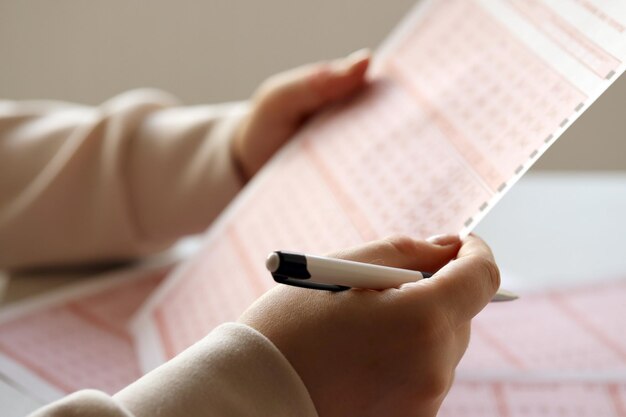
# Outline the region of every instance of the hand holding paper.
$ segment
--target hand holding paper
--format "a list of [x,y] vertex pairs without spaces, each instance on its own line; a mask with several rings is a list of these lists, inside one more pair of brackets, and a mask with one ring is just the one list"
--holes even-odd
[[272,76],[261,85],[252,100],[252,110],[248,117],[244,120],[234,141],[233,152],[244,177],[249,180],[271,157],[279,148],[301,128],[305,121],[319,111],[323,110],[333,103],[352,96],[364,86],[366,70],[369,64],[370,55],[367,50],[360,50],[346,57],[326,63],[311,64]]
[[277,287],[261,297],[239,320],[258,330],[271,340],[287,358],[305,383],[320,415],[329,416],[379,416],[434,415],[453,380],[454,370],[468,345],[470,320],[489,302],[499,286],[499,274],[490,250],[479,238],[471,236],[462,241],[451,241],[442,246],[405,237],[376,241],[341,252],[338,257],[355,261],[372,262],[405,269],[424,269],[440,270],[431,278],[380,292],[354,290],[338,293],[316,292],[290,287]]

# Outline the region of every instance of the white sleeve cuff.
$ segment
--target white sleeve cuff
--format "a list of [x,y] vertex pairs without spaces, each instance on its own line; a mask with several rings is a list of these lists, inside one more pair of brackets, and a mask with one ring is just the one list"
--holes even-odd
[[187,417],[214,416],[244,417],[261,416],[279,416],[318,417],[314,405],[303,382],[284,356],[267,338],[255,330],[242,324],[229,323],[220,326],[203,339],[167,363],[156,369],[117,394],[115,398],[138,417],[175,417],[183,415]]

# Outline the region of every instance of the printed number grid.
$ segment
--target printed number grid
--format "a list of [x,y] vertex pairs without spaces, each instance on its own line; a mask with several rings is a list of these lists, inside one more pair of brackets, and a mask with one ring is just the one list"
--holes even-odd
[[234,321],[261,294],[269,288],[262,281],[250,279],[254,272],[249,266],[245,257],[240,256],[241,252],[236,238],[230,229],[218,239],[213,239],[196,257],[196,262],[188,263],[180,273],[184,273],[184,281],[167,292],[167,303],[159,303],[153,314],[168,360],[203,337],[220,324],[229,321]]
[[508,0],[508,2],[522,14],[539,30],[558,44],[573,57],[601,78],[609,78],[619,67],[621,61],[596,44],[586,36],[551,9],[546,0]]
[[[121,284],[98,293],[34,311],[14,319],[0,323],[0,352],[60,391],[67,393],[86,388],[94,388],[113,394],[141,376],[138,361],[130,335],[125,330],[129,318],[163,279],[165,273],[161,272],[143,279]],[[0,370],[10,378],[11,370]]]
[[285,249],[314,253],[322,253],[359,243],[360,237],[343,212],[333,199],[327,187],[301,152],[293,152],[285,156],[284,164],[280,166],[273,180],[264,182],[249,199],[249,203],[238,212],[226,226],[226,232],[217,239],[213,239],[185,269],[180,281],[166,296],[166,302],[161,302],[154,312],[167,357],[171,358],[201,338],[222,322],[235,320],[257,298],[275,284],[264,265],[265,258],[271,251]]
[[409,95],[390,80],[375,83],[371,89],[334,115],[332,120],[311,126],[305,133],[305,147],[310,158],[338,196],[340,202],[356,224],[365,240],[401,233],[424,238],[434,234],[459,232],[467,218],[471,217],[490,196],[489,192],[477,181],[474,174],[452,148],[442,133]]
[[[525,296],[506,306],[494,304],[488,306],[473,322],[472,341],[457,371],[458,377],[443,405],[439,416],[527,416],[564,417],[573,416],[626,416],[626,338],[623,332],[623,319],[626,315],[626,279],[614,283],[532,296]],[[604,372],[612,374],[605,382],[600,376],[594,381],[593,376]],[[507,376],[515,375],[520,382],[507,381]],[[546,374],[551,381],[540,380]],[[481,375],[485,376],[490,380],[480,380]]]
[[470,166],[475,169],[493,191],[510,178],[518,167],[526,162],[530,157],[586,97],[516,39],[474,1],[453,0],[438,2],[423,24],[416,26],[415,30],[391,57],[389,65],[390,71],[398,76],[421,104],[434,113],[433,118],[448,135],[448,139],[467,159]]
[[550,294],[523,297],[508,305],[490,304],[473,322],[472,342],[458,369],[467,373],[516,369],[526,371],[544,372],[573,371],[601,371],[622,372],[626,382],[626,337],[623,332],[624,320],[626,316],[626,280],[614,284]]
[[514,383],[456,382],[450,391],[438,413],[438,417],[600,417],[622,417],[626,415],[626,384],[561,382],[557,383]]
[[340,249],[359,243],[362,239],[357,230],[335,198],[330,189],[319,175],[315,168],[302,152],[292,152],[278,169],[275,180],[264,183],[237,217],[237,221],[232,226],[241,244],[242,252],[256,271],[253,277],[268,282],[273,281],[264,266],[264,261],[269,253],[276,250],[292,250],[297,252],[321,254]]

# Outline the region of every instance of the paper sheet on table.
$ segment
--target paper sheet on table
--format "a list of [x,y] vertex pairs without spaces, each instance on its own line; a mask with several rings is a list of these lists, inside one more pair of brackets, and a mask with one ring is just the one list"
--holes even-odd
[[127,329],[127,323],[145,299],[159,285],[173,265],[167,263],[148,266],[133,270],[106,274],[88,279],[82,283],[73,285],[42,296],[8,306],[0,310],[0,374],[18,385],[26,392],[44,402],[52,401],[79,389],[94,388],[112,394],[139,378],[142,374],[133,341]]
[[164,282],[133,322],[133,332],[138,343],[144,369],[150,369],[184,349],[221,323],[235,318],[273,283],[263,264],[268,252],[279,249],[320,253],[395,233],[423,237],[444,232],[468,233],[518,179],[587,107],[624,71],[626,52],[626,3],[597,0],[438,0],[421,3],[376,54],[371,87],[358,97],[315,119],[259,174],[207,233],[202,250]]
[[438,416],[525,416],[529,417],[538,416],[616,417],[626,415],[626,336],[624,332],[624,318],[626,314],[626,279],[578,288],[525,296],[515,302],[504,305],[490,304],[473,322],[471,343],[457,370],[455,382]]
[[450,391],[437,415],[439,417],[602,417],[621,417],[626,415],[626,383],[603,383],[571,381],[566,380],[555,382],[510,382],[504,381],[488,383],[457,381]]

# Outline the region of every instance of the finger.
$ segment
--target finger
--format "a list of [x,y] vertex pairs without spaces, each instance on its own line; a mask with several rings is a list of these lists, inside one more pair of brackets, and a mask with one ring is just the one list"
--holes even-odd
[[479,237],[471,233],[464,241],[459,253],[458,257],[470,256],[477,255],[485,257],[494,260],[494,256],[492,251],[490,247]]
[[416,297],[421,300],[428,299],[442,312],[446,315],[451,324],[455,328],[471,319],[489,302],[499,287],[500,281],[500,275],[491,250],[479,237],[469,236],[463,242],[456,259],[447,264],[429,279],[414,283],[405,284],[401,289],[406,292],[407,297]]
[[340,251],[329,256],[355,261],[428,272],[433,272],[438,270],[456,256],[461,244],[459,236],[449,235],[447,236],[438,236],[428,241],[414,239],[404,236],[395,236],[375,241]]
[[457,358],[455,365],[455,367],[459,364],[468,347],[470,339],[471,327],[471,322],[465,322],[456,329],[455,334],[455,342]]
[[346,97],[361,89],[365,82],[365,73],[369,64],[369,52],[363,51],[351,55],[346,58],[328,63],[313,64],[275,75],[262,84],[253,99],[252,110],[247,118],[243,121],[233,142],[233,154],[241,166],[242,176],[247,179],[252,177],[283,144],[296,133],[306,119],[332,102]]
[[370,50],[362,49],[351,54],[347,57],[343,59],[333,61],[330,65],[320,65],[309,79],[309,86],[318,102],[316,107],[322,106],[334,101],[342,99],[356,92],[365,83],[365,76],[370,60]]
[[365,82],[365,75],[370,59],[370,53],[365,50],[360,50],[344,58],[327,63],[320,63],[308,65],[275,75],[266,81],[261,87],[256,97],[257,105],[262,110],[281,118],[281,122],[288,121],[292,123],[296,123],[332,102],[348,97],[360,89]]

